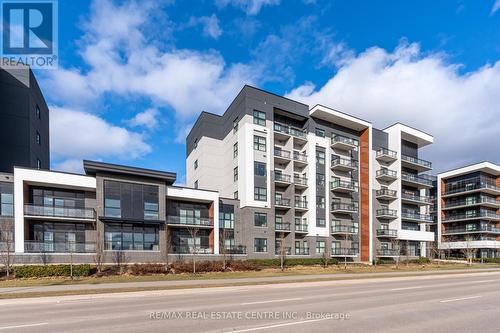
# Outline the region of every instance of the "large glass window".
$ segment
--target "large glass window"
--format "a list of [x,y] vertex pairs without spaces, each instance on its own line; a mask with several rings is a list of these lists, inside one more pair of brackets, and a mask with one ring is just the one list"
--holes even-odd
[[254,241],[254,252],[267,252],[267,239],[265,238],[255,238]]
[[316,136],[321,137],[325,137],[325,132],[324,130],[319,128],[315,128],[315,132]]
[[13,216],[13,184],[11,183],[0,183],[0,215],[3,216]]
[[255,135],[254,136],[254,150],[262,151],[265,152],[266,150],[266,139],[267,138]]
[[198,225],[201,223],[201,210],[197,209],[182,209],[182,207],[179,211],[180,221],[181,224],[185,224]]
[[323,254],[325,251],[326,244],[324,240],[317,240],[316,243],[316,253],[319,254]]
[[254,162],[254,175],[259,176],[266,176],[266,163],[258,162]]
[[220,226],[221,228],[228,229],[234,229],[234,213],[222,212],[219,213]]
[[120,218],[121,216],[121,201],[118,199],[110,199],[106,198],[105,201],[105,206],[104,210],[105,212],[105,216],[109,217],[113,217]]
[[259,125],[265,126],[266,122],[266,116],[265,112],[254,110],[253,113],[253,123]]
[[321,208],[324,209],[325,207],[325,197],[321,196],[317,196],[317,208]]
[[316,153],[316,163],[322,165],[326,164],[325,163],[325,153],[326,152],[317,150]]
[[316,184],[317,186],[321,186],[324,187],[325,185],[325,175],[323,174],[318,173],[317,175],[316,173]]
[[145,220],[159,220],[159,191],[158,186],[152,185],[140,184],[112,181],[106,180],[104,183],[104,213],[106,217]]
[[316,221],[316,226],[319,227],[324,227],[326,226],[326,222],[324,218],[317,218]]
[[155,251],[159,251],[159,229],[155,226],[140,226],[129,224],[107,223],[105,225],[105,250],[134,250]]
[[254,200],[261,201],[267,201],[267,189],[265,188],[259,187],[255,187],[254,190]]
[[265,213],[255,213],[254,216],[254,225],[258,227],[266,227],[267,225],[267,214]]

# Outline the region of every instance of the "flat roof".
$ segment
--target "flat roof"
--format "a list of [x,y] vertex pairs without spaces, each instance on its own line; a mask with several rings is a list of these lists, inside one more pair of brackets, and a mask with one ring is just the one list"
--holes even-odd
[[142,177],[161,180],[165,182],[168,185],[173,185],[176,180],[176,173],[142,168],[136,167],[126,166],[108,163],[94,161],[84,160],[83,163],[84,169],[86,174],[90,175],[94,175],[98,172],[105,172],[117,174]]
[[415,128],[398,122],[382,130],[387,132],[394,128],[401,131],[401,138],[407,141],[417,144],[419,148],[421,148],[430,144],[434,143],[434,137],[431,135]]
[[454,177],[462,175],[480,171],[496,176],[500,176],[500,165],[486,161],[481,162],[465,166],[449,170],[438,174],[438,178],[445,178]]
[[347,128],[353,129],[359,131],[371,127],[371,122],[364,120],[340,111],[334,109],[320,104],[316,104],[313,108],[310,109],[310,115],[315,117],[321,119],[343,126]]

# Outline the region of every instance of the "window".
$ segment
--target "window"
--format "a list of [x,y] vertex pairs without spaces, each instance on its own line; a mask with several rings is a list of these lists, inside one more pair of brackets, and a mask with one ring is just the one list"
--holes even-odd
[[267,227],[267,214],[265,213],[254,213],[254,225],[257,227]]
[[41,113],[40,109],[38,105],[36,105],[35,112],[36,117],[37,119],[41,119]]
[[159,206],[157,202],[144,202],[144,219],[147,220],[157,220],[159,219],[159,215],[158,210],[159,210]]
[[36,132],[36,143],[39,145],[41,145],[41,137],[39,133],[40,132]]
[[340,241],[332,241],[331,246],[332,244],[332,254],[340,254],[341,252],[341,245]]
[[265,238],[255,238],[254,241],[254,252],[267,252],[267,239]]
[[325,185],[325,175],[323,174],[318,174],[320,173],[316,174],[316,184],[317,186],[321,186],[324,187]]
[[326,222],[324,218],[317,218],[316,221],[316,226],[319,227],[326,227]]
[[235,167],[233,170],[233,181],[235,181],[235,183],[238,179],[238,167]]
[[237,117],[234,121],[233,119],[233,133],[236,133],[238,130],[238,119]]
[[106,223],[104,227],[105,231],[104,240],[105,238],[105,250],[130,250],[153,251],[159,251],[159,231],[158,227],[126,224]]
[[198,167],[198,160],[195,160],[194,165],[194,166],[195,171]]
[[0,183],[0,216],[13,216],[13,184],[7,183]]
[[316,153],[316,163],[322,165],[326,164],[325,163],[325,152],[317,150]]
[[254,162],[254,175],[257,176],[266,176],[266,163],[258,162]]
[[265,188],[259,187],[255,187],[254,190],[254,200],[261,201],[267,201],[267,189]]
[[194,188],[197,189],[198,189],[199,183],[198,185],[198,181],[197,179],[194,183]]
[[325,197],[321,196],[317,196],[317,203],[316,201],[317,208],[319,208],[324,209],[325,207]]
[[233,158],[236,158],[238,155],[238,143],[236,142],[233,146]]
[[265,112],[254,110],[253,113],[253,123],[259,125],[265,126],[266,124],[266,116]]
[[266,150],[266,139],[267,138],[255,135],[254,136],[254,150],[263,151],[265,152]]
[[321,240],[317,240],[316,243],[316,253],[319,254],[323,254],[325,251],[325,241]]
[[37,169],[41,169],[42,167],[40,159],[37,159]]
[[106,198],[105,201],[105,206],[104,208],[106,217],[113,217],[120,218],[121,216],[121,201],[120,199],[116,199]]
[[325,131],[323,129],[317,128],[316,127],[315,132],[316,136],[321,137],[325,137]]
[[238,191],[235,191],[233,194],[233,198],[236,199],[238,199]]
[[200,225],[201,223],[201,210],[199,209],[190,209],[183,208],[179,209],[179,220],[180,224],[195,225]]
[[198,144],[198,140],[197,137],[194,141],[194,149],[196,149]]
[[234,229],[234,213],[225,212],[221,212],[219,213],[220,219],[220,227],[226,229]]

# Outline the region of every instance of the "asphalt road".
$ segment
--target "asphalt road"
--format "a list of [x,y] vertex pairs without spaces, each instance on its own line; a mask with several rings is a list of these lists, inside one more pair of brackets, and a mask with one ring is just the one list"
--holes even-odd
[[386,278],[337,281],[307,282],[266,285],[138,292],[87,296],[71,296],[7,300],[0,301],[0,332],[216,332],[412,332],[500,332],[500,271],[469,274]]

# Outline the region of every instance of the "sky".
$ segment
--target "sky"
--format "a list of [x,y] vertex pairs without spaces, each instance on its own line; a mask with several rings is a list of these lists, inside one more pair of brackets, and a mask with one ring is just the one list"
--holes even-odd
[[396,122],[401,122],[434,135],[435,143],[422,150],[421,157],[434,162],[434,172],[486,160],[500,164],[500,0],[416,0],[412,1],[388,0],[233,0],[165,1],[59,0],[59,68],[55,70],[39,70],[35,72],[50,109],[51,169],[82,173],[82,159],[88,159],[176,172],[179,185],[185,181],[185,137],[201,111],[222,114],[244,85],[248,84],[313,105],[320,103],[369,121],[377,128],[384,128]]

